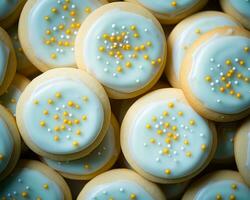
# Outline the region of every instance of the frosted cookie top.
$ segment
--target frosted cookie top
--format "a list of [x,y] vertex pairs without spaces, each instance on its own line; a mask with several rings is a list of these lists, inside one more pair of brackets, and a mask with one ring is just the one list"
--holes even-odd
[[21,0],[13,0],[9,1],[3,0],[4,1],[0,1],[0,20],[2,20],[9,16],[16,8]]
[[[168,75],[170,76],[175,76],[178,86],[179,84],[181,65],[187,50],[200,36],[209,31],[215,28],[227,26],[241,26],[234,19],[229,16],[221,12],[213,11],[207,11],[205,12],[201,12],[183,20],[181,23],[176,26],[169,38],[169,44],[171,49],[172,47],[171,57],[168,62],[172,63],[168,66],[173,69],[166,69],[174,72]],[[171,41],[173,36],[173,42]],[[169,77],[170,80],[173,77]]]
[[[79,59],[77,61],[79,66],[85,68],[90,72],[106,87],[113,90],[124,93],[132,93],[144,88],[161,73],[165,62],[166,50],[166,45],[164,33],[160,25],[151,14],[140,7],[133,8],[133,4],[127,3],[115,3],[99,9],[86,20],[81,29],[77,38],[76,54]],[[135,10],[130,12],[126,8],[130,7]],[[146,12],[146,16],[140,14]]]
[[6,45],[4,41],[0,39],[0,85],[4,83],[3,82],[5,78],[6,72],[7,70],[9,57],[10,51],[9,47]]
[[166,14],[174,16],[179,14],[189,9],[192,9],[192,7],[198,4],[200,0],[169,0],[165,1],[159,0],[151,1],[153,0],[136,0],[147,8],[155,12],[162,14]]
[[27,33],[26,38],[21,38],[21,42],[24,43],[24,39],[28,40],[30,48],[24,49],[25,53],[29,55],[31,50],[35,58],[32,59],[38,60],[44,64],[36,66],[44,71],[50,68],[61,67],[74,67],[75,65],[74,51],[75,39],[82,22],[91,12],[102,5],[105,0],[84,0],[80,1],[76,0],[42,0],[40,1],[30,1],[24,10],[24,15],[27,15],[26,29]]
[[21,133],[25,135],[25,137],[45,152],[60,155],[70,154],[79,152],[85,150],[91,146],[97,139],[101,137],[105,125],[109,119],[109,115],[106,109],[109,104],[105,92],[94,79],[82,71],[74,69],[58,69],[56,70],[51,70],[47,73],[43,74],[38,78],[31,82],[23,93],[17,106],[17,118],[18,124],[21,128]]
[[[182,178],[197,173],[198,170],[205,165],[210,156],[214,143],[213,133],[207,121],[197,114],[185,101],[181,91],[174,89],[163,89],[154,92],[138,100],[130,109],[125,117],[122,126],[121,133],[122,148],[127,159],[130,165],[139,171],[142,170],[146,173],[165,181],[166,180]],[[128,120],[133,116],[130,120],[130,126]]]
[[112,165],[115,161],[114,157],[117,158],[119,154],[118,134],[117,131],[116,124],[114,128],[111,124],[108,130],[108,131],[100,145],[93,151],[88,155],[82,158],[77,160],[61,162],[55,161],[45,158],[43,158],[44,162],[49,165],[49,166],[62,173],[66,177],[70,177],[70,175],[83,176],[87,177],[82,179],[87,179],[95,173],[96,173],[104,168],[103,167],[107,166],[108,164]]
[[237,114],[249,108],[250,106],[250,96],[248,95],[250,91],[250,37],[242,34],[235,33],[235,29],[226,28],[228,29],[218,29],[208,34],[205,41],[199,40],[199,44],[192,52],[192,59],[190,65],[190,71],[187,78],[189,86],[193,95],[207,108],[220,113],[229,114]]

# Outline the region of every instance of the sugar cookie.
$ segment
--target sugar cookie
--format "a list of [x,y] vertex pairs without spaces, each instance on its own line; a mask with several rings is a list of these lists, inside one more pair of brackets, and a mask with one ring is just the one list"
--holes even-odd
[[181,199],[181,197],[185,191],[189,184],[189,181],[186,181],[186,182],[174,184],[163,184],[159,185],[161,189],[164,193],[166,197],[167,200],[177,200]]
[[187,102],[181,90],[172,88],[160,89],[150,93],[136,101],[130,108],[126,114],[122,123],[121,130],[121,147],[126,159],[132,167],[134,169],[148,179],[154,182],[163,183],[178,183],[190,179],[196,175],[207,166],[214,154],[216,147],[216,132],[214,126],[196,113]]
[[165,200],[164,196],[160,189],[155,184],[148,181],[137,174],[131,170],[125,169],[116,169],[104,173],[96,177],[87,183],[79,195],[77,200],[102,200],[106,199],[113,200],[117,199],[136,200]]
[[187,52],[182,65],[181,82],[181,86],[187,99],[196,111],[206,118],[211,120],[224,122],[229,121],[233,121],[242,118],[250,113],[250,95],[248,95],[250,91],[250,32],[240,28],[234,27],[224,27],[222,28],[218,28],[205,34],[198,39]]
[[180,88],[180,70],[182,62],[185,56],[187,50],[200,36],[209,31],[219,27],[232,26],[242,26],[238,22],[228,15],[221,12],[215,11],[204,11],[193,15],[185,19],[178,24],[173,30],[170,34],[167,41],[168,47],[168,51],[169,55],[168,58],[165,72],[168,79],[172,86],[175,87]]
[[9,174],[14,168],[19,158],[21,149],[21,143],[19,133],[16,124],[15,120],[8,110],[1,105],[0,106],[0,181],[9,175]]
[[250,196],[250,190],[241,177],[238,172],[229,170],[223,170],[219,171],[213,172],[209,174],[194,182],[191,186],[186,192],[182,198],[182,200],[213,200],[211,199],[220,200],[248,200]]
[[21,94],[25,88],[30,82],[27,78],[19,74],[16,74],[11,84],[8,88],[6,92],[2,95],[0,97],[0,104],[1,104],[7,108],[9,109],[9,111],[14,115],[12,116],[16,116],[16,105],[19,98]]
[[248,0],[220,0],[220,3],[222,7],[223,11],[231,15],[241,22],[246,28],[250,30],[250,11],[249,13],[250,7],[250,1]]
[[74,48],[75,38],[81,25],[84,20],[92,11],[106,3],[106,0],[58,0],[28,0],[22,12],[19,23],[19,37],[23,50],[29,59],[36,67],[42,71],[45,71],[52,68],[65,67],[75,67]]
[[234,150],[235,160],[239,171],[241,175],[249,187],[250,185],[250,118],[248,117],[239,128],[236,134],[234,144]]
[[7,178],[2,184],[0,188],[0,199],[4,200],[15,199],[22,199],[43,200],[70,200],[72,199],[70,190],[68,186],[61,176],[60,176],[54,171],[41,162],[30,160],[21,160],[20,162],[12,174],[12,175]]
[[76,59],[78,67],[84,69],[93,75],[100,82],[104,85],[109,96],[115,99],[123,99],[135,97],[148,91],[159,79],[164,69],[166,57],[166,39],[162,27],[152,14],[145,9],[135,4],[123,2],[119,2],[105,5],[95,11],[85,20],[80,29],[76,39]]
[[12,28],[8,29],[8,32],[12,41],[15,51],[17,58],[17,72],[24,75],[29,77],[30,76],[37,75],[39,74],[39,70],[30,62],[24,53],[19,40],[17,30],[17,26],[13,26]]
[[184,18],[191,14],[196,12],[205,6],[208,0],[164,0],[166,1],[158,0],[153,0],[155,1],[149,0],[125,0],[127,1],[136,3],[141,5],[148,9],[159,19],[162,24],[174,24],[180,21]]
[[85,72],[78,69],[61,68],[47,71],[33,80],[25,89],[18,101],[17,108],[17,121],[19,129],[24,140],[28,147],[39,155],[48,158],[59,161],[71,160],[80,158],[88,154],[100,144],[106,133],[109,126],[111,114],[109,100],[102,86],[93,78]]
[[7,89],[11,83],[14,77],[16,70],[16,65],[17,65],[15,52],[10,38],[6,31],[0,27],[0,95],[4,93]]
[[224,163],[233,162],[234,160],[234,137],[236,133],[239,126],[240,122],[236,121],[238,122],[222,123],[217,123],[216,126],[218,139],[218,143],[216,152],[214,156],[214,160],[215,162]]
[[0,3],[0,26],[3,28],[8,28],[12,26],[18,19],[23,7],[26,2],[26,0],[1,0]]
[[119,133],[119,126],[117,121],[112,114],[111,123],[107,132],[104,138],[100,144],[96,149],[86,156],[80,159],[71,161],[59,162],[44,158],[42,159],[47,165],[56,170],[63,176],[70,179],[83,180],[88,180],[93,178],[99,174],[111,168],[114,164],[118,158],[120,152]]

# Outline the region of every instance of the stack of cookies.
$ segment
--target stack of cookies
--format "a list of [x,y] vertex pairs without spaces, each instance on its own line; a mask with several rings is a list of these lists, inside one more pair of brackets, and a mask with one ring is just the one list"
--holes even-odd
[[179,200],[250,200],[250,0],[132,0],[118,1],[98,0],[1,0],[0,5],[0,200]]

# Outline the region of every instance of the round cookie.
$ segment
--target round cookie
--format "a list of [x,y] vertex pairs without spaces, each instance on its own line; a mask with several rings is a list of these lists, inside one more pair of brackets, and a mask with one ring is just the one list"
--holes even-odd
[[130,108],[126,114],[122,123],[121,130],[121,146],[125,157],[131,167],[148,179],[154,182],[161,183],[179,183],[192,178],[205,168],[211,160],[215,152],[216,146],[216,134],[215,127],[196,113],[187,102],[181,90],[172,88],[162,89],[150,93],[136,101]]
[[80,29],[76,39],[76,59],[78,67],[84,69],[90,73],[100,82],[104,85],[109,96],[114,99],[121,99],[132,98],[146,92],[157,82],[161,75],[165,66],[166,54],[166,39],[162,28],[160,24],[150,12],[139,6],[131,3],[123,2],[118,2],[105,5],[95,11],[85,20]]
[[214,156],[214,161],[220,163],[224,163],[233,162],[234,160],[234,137],[236,133],[239,126],[240,122],[236,121],[238,122],[222,123],[217,123],[216,126],[218,139],[218,143],[216,152]]
[[166,200],[161,190],[157,186],[157,185],[148,181],[137,174],[131,170],[125,169],[116,169],[104,173],[96,177],[86,184],[85,186],[78,196],[77,200],[93,200],[91,199],[100,200],[106,199],[113,200],[117,199],[144,200]]
[[8,32],[12,41],[15,51],[17,58],[17,72],[24,75],[25,76],[32,76],[37,75],[39,74],[39,70],[30,62],[24,53],[19,40],[17,30],[17,25],[9,29],[8,28]]
[[104,138],[100,144],[96,149],[86,156],[77,160],[61,162],[51,160],[46,158],[41,158],[47,165],[56,170],[63,176],[70,179],[81,180],[89,180],[100,174],[105,171],[106,171],[112,167],[118,158],[120,152],[119,133],[119,126],[117,121],[113,115],[112,115],[111,119],[111,123],[107,132]]
[[248,200],[250,196],[250,190],[248,186],[246,185],[241,177],[238,172],[229,170],[223,170],[219,171],[216,171],[204,176],[198,180],[194,182],[191,186],[186,192],[182,198],[182,200],[213,200],[211,199],[220,200]]
[[186,182],[174,184],[163,184],[159,185],[162,191],[163,191],[165,195],[167,200],[179,200],[185,191],[189,184],[189,181],[186,181]]
[[15,120],[9,111],[1,105],[0,106],[0,181],[9,175],[10,173],[14,168],[19,158],[21,150],[21,142],[19,133],[16,124]]
[[106,133],[109,126],[111,112],[110,107],[109,100],[102,86],[92,77],[82,70],[70,68],[61,68],[47,71],[33,80],[25,89],[18,101],[17,108],[17,120],[18,126],[24,141],[30,149],[39,155],[45,157],[55,160],[60,161],[72,160],[80,158],[88,154],[92,151],[100,144]]
[[250,30],[250,11],[249,13],[250,5],[250,1],[248,0],[220,0],[221,8],[222,6],[223,11],[231,15],[244,25],[246,28]]
[[52,68],[67,67],[75,67],[74,51],[75,39],[82,22],[92,11],[106,3],[106,0],[32,0],[28,0],[22,12],[19,23],[19,38],[24,52],[30,61],[40,70],[44,72],[45,71]]
[[16,74],[11,84],[8,88],[6,92],[2,95],[0,97],[0,104],[1,104],[7,108],[13,115],[14,116],[16,116],[16,105],[21,94],[25,88],[30,82],[27,78],[19,74]]
[[4,200],[15,199],[26,199],[41,200],[50,199],[57,200],[61,199],[70,200],[72,199],[70,190],[67,184],[61,176],[60,176],[54,171],[41,162],[30,160],[21,160],[20,162],[14,171],[2,184],[0,188],[0,199]]
[[23,7],[26,2],[26,0],[3,0],[1,1],[0,2],[0,26],[5,29],[11,27],[18,19]]
[[215,121],[221,122],[234,121],[247,116],[250,112],[250,96],[248,95],[250,91],[250,32],[240,28],[234,27],[224,27],[222,28],[218,28],[206,33],[197,40],[187,52],[181,67],[181,86],[187,99],[196,111],[206,118]]
[[11,83],[14,77],[16,70],[16,66],[17,64],[15,52],[10,38],[6,31],[0,27],[0,95],[4,93],[7,89]]
[[232,26],[242,26],[238,22],[228,15],[221,12],[215,11],[204,11],[193,15],[185,19],[178,24],[169,35],[167,42],[169,56],[168,57],[165,73],[169,81],[173,87],[180,88],[180,71],[182,62],[188,49],[200,36],[209,31],[219,27]]
[[248,117],[239,128],[236,134],[234,141],[234,154],[236,163],[239,171],[241,175],[249,187],[250,185],[250,118]]
[[150,10],[159,20],[162,24],[173,24],[177,23],[189,15],[196,12],[204,7],[208,1],[209,0],[164,0],[166,1],[158,0],[153,0],[155,1],[149,0],[125,0],[127,1],[139,4]]

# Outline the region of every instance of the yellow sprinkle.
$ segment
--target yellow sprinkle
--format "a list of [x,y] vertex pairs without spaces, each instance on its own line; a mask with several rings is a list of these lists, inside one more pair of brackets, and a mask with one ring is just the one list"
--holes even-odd
[[132,58],[137,58],[137,54],[132,54]]
[[51,56],[52,59],[56,59],[57,57],[58,56],[54,53],[52,53]]
[[153,59],[151,62],[152,65],[155,65],[156,63],[155,59],[154,61]]
[[75,104],[74,103],[73,101],[68,101],[68,106],[71,107]]
[[0,155],[0,160],[3,160],[4,158],[4,157],[1,153]]
[[49,16],[44,16],[44,20],[48,21],[49,20]]
[[223,81],[227,80],[226,79],[226,77],[222,76],[221,79]]
[[61,98],[61,93],[60,92],[56,92],[55,97],[57,98]]
[[131,62],[126,62],[126,67],[129,68],[132,66]]
[[166,122],[164,125],[165,128],[168,128],[170,125],[170,123]]
[[121,66],[118,66],[116,69],[117,72],[120,73],[124,70],[123,69]]
[[163,133],[163,131],[161,130],[157,130],[157,134],[162,135]]
[[165,141],[168,145],[169,144],[171,143],[171,139],[170,138],[166,138]]
[[155,116],[153,116],[152,119],[153,122],[156,122],[157,121],[157,117]]
[[48,102],[48,104],[53,104],[53,100],[51,99],[49,99]]
[[184,144],[187,145],[189,145],[189,141],[188,140],[184,140]]
[[46,30],[46,34],[49,35],[51,34],[51,31],[50,30]]
[[174,140],[178,140],[179,136],[178,138],[178,135],[174,135],[173,138]]
[[163,113],[163,116],[167,116],[168,114],[167,110],[166,112],[165,110]]
[[236,199],[235,195],[231,194],[229,198],[231,200],[235,200]]
[[219,194],[216,195],[216,200],[222,200],[222,196]]
[[170,132],[168,133],[167,134],[168,137],[173,137],[173,133]]
[[85,169],[89,169],[91,167],[87,164],[85,164],[84,167]]
[[27,192],[23,192],[21,193],[22,197],[26,198],[27,196],[28,198],[28,193]]
[[231,65],[232,64],[231,60],[228,59],[228,61],[227,59],[225,63],[228,65]]
[[131,194],[130,195],[130,199],[136,199],[136,195],[133,193]]
[[170,169],[166,169],[165,172],[167,175],[171,174],[171,170]]
[[33,102],[36,106],[37,104],[38,106],[39,102],[38,100],[34,100]]
[[170,102],[169,104],[168,102],[168,107],[171,108],[175,107],[174,106],[174,103]]
[[49,188],[48,184],[44,184],[43,187],[44,189],[48,189]]
[[172,126],[172,130],[175,131],[177,130],[177,126]]
[[207,147],[206,144],[202,144],[201,146],[201,150],[204,151],[208,148]]
[[179,111],[178,114],[179,116],[183,116],[183,112]]
[[232,89],[230,92],[230,95],[234,95],[235,93],[234,89],[233,91]]
[[134,33],[133,35],[136,39],[137,37],[138,39],[139,35],[138,33]]
[[249,82],[249,78],[245,77],[247,78],[244,78],[244,80],[245,82]]
[[72,145],[76,147],[80,145],[79,144],[77,141],[73,141],[72,144]]
[[196,29],[195,32],[196,34],[200,34],[201,32],[201,30],[200,29]]
[[105,51],[105,47],[104,46],[100,46],[99,49],[100,53],[101,52]]
[[57,27],[61,30],[63,30],[65,26],[62,24],[61,24]]
[[76,135],[81,135],[81,131],[79,130],[77,130],[76,133]]
[[136,26],[135,25],[131,25],[133,26],[130,26],[131,31],[132,30],[136,30]]
[[152,44],[149,40],[146,44],[148,46],[152,46]]
[[242,59],[239,63],[241,66],[245,64],[245,63]]
[[177,2],[176,1],[172,1],[171,4],[171,6],[176,7],[177,6]]
[[155,139],[153,138],[151,138],[150,141],[151,143],[155,143]]
[[59,126],[55,126],[54,129],[56,132],[60,131],[60,127]]
[[87,102],[85,101],[88,101],[88,97],[87,96],[83,96],[82,100],[83,98],[83,101]]
[[186,156],[189,157],[193,156],[192,155],[192,153],[190,152],[186,152]]
[[56,8],[52,8],[51,11],[51,12],[56,13],[57,11],[57,9]]
[[191,120],[189,121],[190,125],[195,125],[195,120]]
[[68,29],[64,32],[68,35],[70,35],[72,33],[70,29]]
[[63,114],[64,116],[68,116],[68,112],[64,111]]
[[205,79],[206,81],[210,82],[211,81],[211,77],[210,76],[206,76]]
[[162,61],[161,57],[160,59],[159,57],[157,60],[158,63],[161,63]]
[[237,98],[241,98],[241,94],[239,93],[237,93],[236,96]]
[[63,10],[67,10],[68,8],[68,6],[67,5],[63,5]]
[[68,120],[67,123],[70,127],[72,125],[72,121],[70,120]]
[[151,125],[150,124],[146,124],[146,128],[149,129],[151,129]]
[[220,87],[220,92],[224,93],[223,92],[225,91],[225,88],[224,87]]
[[145,45],[141,45],[140,48],[140,50],[145,50]]
[[46,125],[45,121],[41,121],[40,124],[41,127],[44,127]]
[[79,124],[81,122],[77,119],[75,119],[74,122],[75,124]]
[[39,197],[37,197],[36,200],[43,200]]
[[238,188],[236,184],[232,184],[231,187],[234,191],[235,190]]
[[146,61],[147,59],[148,61],[149,57],[148,55],[144,55],[143,57]]
[[75,16],[76,14],[76,12],[75,11],[71,11],[70,14],[70,16]]
[[63,125],[61,125],[61,129],[62,131],[66,129],[67,128]]
[[169,149],[168,148],[164,148],[163,151],[164,154],[169,154]]
[[86,121],[87,120],[87,116],[85,115],[83,115],[82,118],[83,121]]
[[44,115],[48,115],[49,111],[48,113],[48,110],[44,110],[43,113]]
[[85,13],[89,13],[88,14],[92,12],[90,11],[92,11],[90,7],[87,7],[84,9]]
[[249,51],[249,47],[244,47],[244,51],[247,52]]

